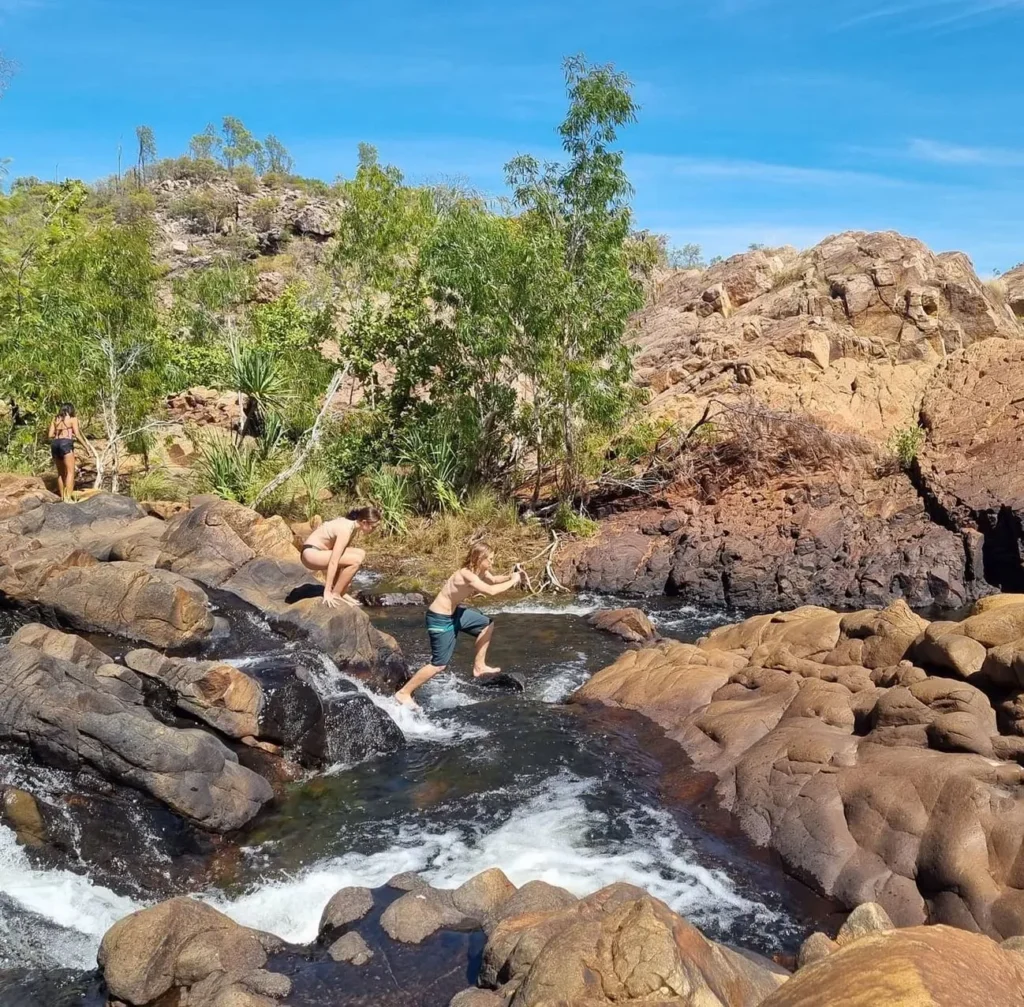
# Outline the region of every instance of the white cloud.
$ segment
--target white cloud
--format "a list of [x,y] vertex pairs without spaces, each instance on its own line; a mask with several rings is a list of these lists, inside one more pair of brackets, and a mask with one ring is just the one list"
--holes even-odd
[[910,140],[907,150],[908,155],[914,159],[938,164],[968,166],[1001,168],[1012,167],[1024,167],[1024,150],[989,147],[975,147],[919,138]]
[[638,179],[643,176],[667,175],[674,177],[697,177],[747,180],[779,185],[848,186],[852,184],[891,187],[903,187],[911,183],[904,180],[873,173],[850,170],[800,166],[748,160],[682,157],[659,155],[627,155],[627,167]]
[[874,21],[886,21],[891,23],[904,18],[912,19],[914,27],[948,28],[965,27],[972,21],[980,17],[1024,10],[1024,0],[907,0],[909,2],[876,4],[839,24],[840,28],[852,27]]

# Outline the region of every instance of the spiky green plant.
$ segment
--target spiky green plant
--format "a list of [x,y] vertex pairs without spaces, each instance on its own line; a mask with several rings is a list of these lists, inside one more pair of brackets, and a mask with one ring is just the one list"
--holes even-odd
[[382,515],[381,527],[386,534],[403,535],[408,531],[409,491],[407,479],[391,467],[381,466],[369,471],[367,479],[366,494]]
[[235,340],[230,347],[230,380],[233,387],[245,397],[244,414],[241,435],[259,437],[262,433],[267,414],[282,409],[288,400],[288,388],[279,360],[275,354]]

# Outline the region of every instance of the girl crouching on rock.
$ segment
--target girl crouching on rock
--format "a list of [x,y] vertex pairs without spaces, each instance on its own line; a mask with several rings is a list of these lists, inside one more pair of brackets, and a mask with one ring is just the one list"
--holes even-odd
[[496,596],[521,583],[521,574],[517,571],[501,578],[491,574],[494,552],[487,544],[479,543],[471,547],[462,568],[451,575],[431,604],[426,615],[426,625],[431,647],[431,662],[420,669],[396,694],[396,699],[407,706],[418,706],[412,698],[414,691],[447,667],[454,653],[459,633],[466,633],[476,638],[474,658],[474,677],[479,678],[500,674],[500,669],[486,665],[487,651],[493,635],[493,624],[489,618],[475,609],[466,607],[463,603],[474,595]]
[[358,608],[360,603],[346,593],[367,555],[363,549],[352,547],[351,543],[357,532],[370,533],[382,519],[379,510],[373,507],[364,507],[350,511],[344,518],[337,518],[323,523],[313,530],[302,546],[301,561],[306,568],[315,572],[325,572],[325,587],[323,600],[326,605],[333,608],[337,607],[343,602]]

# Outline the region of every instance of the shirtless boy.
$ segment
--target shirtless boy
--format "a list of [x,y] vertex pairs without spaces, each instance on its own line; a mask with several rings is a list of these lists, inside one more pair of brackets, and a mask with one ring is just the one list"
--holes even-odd
[[417,707],[412,697],[413,692],[447,667],[454,653],[458,634],[465,633],[475,637],[474,676],[480,678],[499,674],[501,669],[486,665],[487,651],[493,635],[493,624],[489,618],[475,609],[466,607],[463,603],[474,595],[496,596],[521,583],[521,574],[516,572],[501,578],[492,574],[493,550],[481,542],[471,548],[463,566],[449,578],[431,604],[426,615],[426,625],[431,645],[431,662],[416,672],[403,688],[396,693],[396,699],[406,705]]
[[360,604],[346,593],[366,556],[364,549],[352,547],[351,543],[357,532],[370,533],[381,520],[381,513],[373,506],[351,510],[346,516],[325,522],[311,532],[302,547],[301,560],[306,569],[316,572],[325,572],[325,586],[323,601],[328,607],[337,608],[343,601],[356,608]]

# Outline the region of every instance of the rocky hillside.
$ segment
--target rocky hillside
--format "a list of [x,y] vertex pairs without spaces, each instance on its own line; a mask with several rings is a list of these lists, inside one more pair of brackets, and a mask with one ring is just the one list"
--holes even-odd
[[[934,254],[916,240],[888,232],[838,234],[805,253],[784,249],[739,255],[705,271],[682,271],[666,280],[636,324],[637,380],[651,391],[650,413],[673,420],[684,433],[705,417],[704,440],[731,438],[733,456],[770,455],[778,464],[754,478],[743,464],[670,485],[639,508],[608,518],[599,540],[571,551],[562,559],[567,576],[589,588],[678,593],[692,600],[761,610],[811,603],[856,606],[906,598],[912,605],[961,605],[998,587],[1016,587],[1024,572],[1016,544],[1020,525],[1014,508],[1018,409],[1014,403],[1024,396],[1023,330],[1011,306],[1016,277],[983,285],[962,253]],[[788,438],[816,438],[812,461]]]

